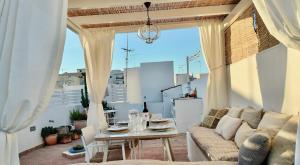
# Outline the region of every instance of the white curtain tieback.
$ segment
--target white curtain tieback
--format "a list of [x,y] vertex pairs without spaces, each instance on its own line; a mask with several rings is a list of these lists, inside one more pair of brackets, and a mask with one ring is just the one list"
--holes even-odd
[[10,134],[11,133],[5,130],[1,129],[0,128],[0,132],[2,132],[6,134]]
[[223,64],[212,68],[209,68],[210,71],[213,71],[219,69],[223,67],[225,67],[227,66]]

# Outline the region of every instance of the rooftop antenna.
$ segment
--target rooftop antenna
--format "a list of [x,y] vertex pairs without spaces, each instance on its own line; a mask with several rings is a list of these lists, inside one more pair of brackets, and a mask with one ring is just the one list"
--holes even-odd
[[190,74],[189,67],[190,62],[194,61],[198,58],[201,57],[201,52],[199,51],[193,55],[189,56],[186,57],[186,65],[187,69],[188,81],[190,81],[189,74]]
[[125,62],[125,86],[127,91],[127,89],[128,75],[127,77],[128,73],[128,61],[129,53],[135,50],[131,49],[129,49],[128,38],[128,34],[127,32],[126,47],[127,48],[122,48],[122,51],[123,49],[126,53]]

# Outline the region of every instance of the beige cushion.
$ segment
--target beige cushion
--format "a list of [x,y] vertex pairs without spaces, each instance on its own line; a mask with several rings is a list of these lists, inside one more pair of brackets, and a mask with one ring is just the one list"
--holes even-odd
[[235,118],[240,118],[243,108],[239,107],[232,107],[227,109],[229,109],[229,110],[227,114],[228,115]]
[[268,131],[272,132],[273,136],[277,133],[291,116],[291,115],[284,114],[275,112],[267,111],[269,112],[265,112],[265,113],[262,120],[261,121],[258,126],[258,129],[268,130]]
[[242,122],[242,120],[238,118],[233,118],[227,115],[225,115],[220,121],[217,126],[217,127],[215,131],[225,139],[228,140],[232,138],[233,138],[236,133],[237,129],[238,129]]
[[203,121],[200,125],[201,126],[208,128],[216,128],[217,125],[221,118],[227,113],[228,109],[211,109],[208,115],[208,116],[205,117]]
[[221,161],[210,161],[192,162],[172,162],[168,161],[150,160],[124,160],[120,161],[113,161],[101,163],[102,164],[96,163],[84,163],[72,164],[75,165],[237,165],[237,162]]
[[217,161],[237,161],[238,157],[238,149],[234,142],[229,140],[224,140],[221,136],[216,133],[215,133],[214,129],[210,129],[202,127],[193,127],[189,129],[189,131],[196,142],[202,151],[204,151],[207,156],[210,160]]
[[271,137],[268,133],[262,132],[257,132],[246,139],[240,148],[239,152],[238,163],[240,165],[259,165],[263,163],[268,154],[271,147]]
[[246,139],[255,133],[256,129],[252,129],[248,124],[247,122],[243,122],[243,123],[239,128],[236,133],[234,140],[236,144],[238,147],[239,149],[240,147]]
[[270,154],[268,158],[268,164],[271,165],[292,165],[294,164],[295,152],[297,129],[298,117],[296,116],[291,117],[286,123],[273,139],[272,148]]
[[259,110],[259,111],[249,107],[245,108],[244,107],[242,114],[241,113],[241,118],[242,120],[247,122],[248,123],[250,127],[254,128],[258,128],[257,127],[261,119],[262,115],[262,110]]

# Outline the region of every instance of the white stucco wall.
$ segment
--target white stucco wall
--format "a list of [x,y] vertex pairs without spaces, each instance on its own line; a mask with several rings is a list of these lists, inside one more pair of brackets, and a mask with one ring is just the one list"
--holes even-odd
[[300,52],[293,49],[288,49],[281,44],[278,45],[263,51],[256,55],[251,56],[238,62],[232,64],[227,68],[230,79],[229,86],[230,104],[233,106],[245,106],[249,105],[258,108],[291,114],[295,114],[300,111],[300,84]]
[[128,75],[127,96],[127,101],[130,103],[141,103],[143,102],[143,98],[141,94],[140,76],[140,68],[138,67],[134,68],[128,68]]
[[[33,123],[28,127],[22,130],[17,133],[18,139],[19,153],[37,146],[44,143],[40,135],[41,133],[41,129],[46,126],[50,126],[57,127],[64,125],[69,125],[70,123],[69,117],[69,113],[75,106],[81,107],[80,100],[80,90],[83,86],[75,86],[71,87],[65,87],[63,91],[59,89],[55,91],[50,101],[46,111],[41,113]],[[36,130],[31,132],[29,128],[33,126],[36,126]]]
[[164,89],[174,86],[174,72],[173,63],[172,61],[168,61],[166,62],[159,62],[145,63],[141,63],[140,72],[140,83],[141,85],[142,99],[145,95],[146,97],[147,102],[161,102],[162,100],[161,90]]
[[[143,104],[133,104],[126,102],[111,102],[113,103],[109,103],[109,105],[114,107],[114,108],[119,111],[116,113],[116,117],[117,121],[128,120],[128,112],[133,109],[142,112],[143,108]],[[150,113],[159,114],[163,114],[164,109],[163,108],[163,102],[147,102],[147,107]]]
[[180,85],[188,82],[188,78],[189,78],[188,74],[176,74],[176,85]]
[[[204,73],[200,75],[200,79],[197,79],[190,82],[191,91],[192,90],[197,89],[197,94],[198,98],[204,98],[205,96],[206,91],[207,87],[207,83],[208,75],[207,73]],[[188,84],[186,83],[184,84],[182,84],[182,88],[183,94],[188,93]]]
[[173,104],[173,99],[175,98],[179,98],[183,96],[182,89],[182,87],[180,86],[176,86],[178,87],[173,88],[163,91],[163,99],[164,117],[173,117],[175,116],[175,112],[172,112]]

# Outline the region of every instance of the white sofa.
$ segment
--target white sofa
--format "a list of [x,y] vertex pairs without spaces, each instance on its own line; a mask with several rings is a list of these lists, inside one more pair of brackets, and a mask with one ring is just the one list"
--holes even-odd
[[[233,140],[226,140],[220,135],[215,132],[215,129],[211,129],[199,126],[194,126],[190,128],[186,135],[187,137],[188,157],[190,161],[238,161],[239,153],[239,149]],[[268,156],[266,160],[268,164],[273,164],[278,162],[286,164],[293,164],[297,130],[297,126],[298,116],[294,116],[288,118],[285,122],[281,122],[281,126],[276,128],[276,134],[274,131],[272,142],[272,146]],[[276,122],[279,126],[280,121],[276,117],[271,121],[261,120],[260,123],[262,123],[266,126],[271,128],[275,128]],[[277,113],[270,112],[268,116],[275,115]],[[261,127],[257,130],[262,129]],[[272,157],[269,156],[272,155]]]

